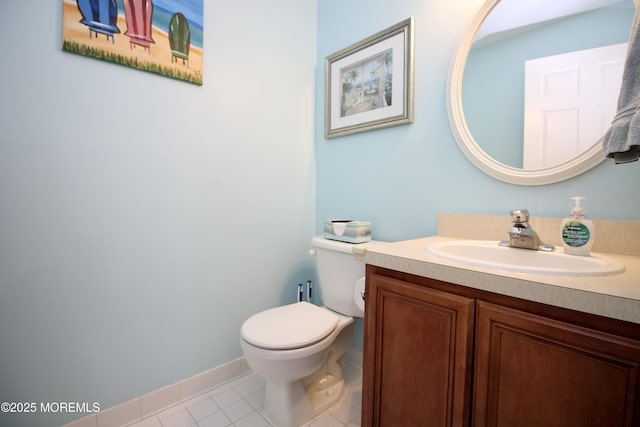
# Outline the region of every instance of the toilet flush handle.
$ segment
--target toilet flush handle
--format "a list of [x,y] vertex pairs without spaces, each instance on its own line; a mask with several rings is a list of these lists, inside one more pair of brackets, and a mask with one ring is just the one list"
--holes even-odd
[[312,256],[316,256],[316,252],[315,249],[309,249],[308,254],[308,255],[314,257]]

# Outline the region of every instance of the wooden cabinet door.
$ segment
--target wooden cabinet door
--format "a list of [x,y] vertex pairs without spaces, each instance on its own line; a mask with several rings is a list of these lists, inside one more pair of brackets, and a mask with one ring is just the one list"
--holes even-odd
[[363,426],[389,426],[416,427],[460,426],[468,425],[471,394],[471,362],[473,343],[474,300],[371,273],[367,278],[363,378]]
[[561,426],[565,427],[602,426],[639,426],[640,342],[572,325],[477,300],[475,370],[473,400],[473,427],[490,426]]

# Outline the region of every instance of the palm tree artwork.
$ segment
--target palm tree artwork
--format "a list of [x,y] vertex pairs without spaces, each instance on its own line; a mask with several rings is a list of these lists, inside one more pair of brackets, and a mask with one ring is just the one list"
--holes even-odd
[[391,106],[392,98],[391,91],[393,50],[389,49],[341,70],[341,117],[344,117],[368,111]]

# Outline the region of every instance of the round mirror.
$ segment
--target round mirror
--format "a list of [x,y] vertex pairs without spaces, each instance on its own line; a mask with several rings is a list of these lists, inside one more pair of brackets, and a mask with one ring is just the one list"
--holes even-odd
[[[601,139],[615,111],[615,101],[609,110],[602,114],[598,130],[591,129],[592,136],[584,142],[582,148],[571,147],[572,152],[559,160],[545,164],[527,161],[524,145],[525,137],[525,118],[536,117],[528,107],[525,115],[525,64],[536,58],[616,44],[621,62],[607,71],[618,84],[614,96],[616,100],[620,81],[625,47],[622,43],[627,42],[633,14],[633,6],[630,0],[579,0],[577,5],[552,1],[547,7],[536,1],[525,2],[514,0],[487,0],[462,37],[450,70],[447,102],[450,124],[457,142],[463,152],[472,163],[488,175],[505,182],[523,185],[541,185],[562,181],[583,173],[604,160]],[[555,119],[557,128],[576,134],[584,132],[575,130],[568,114],[545,118],[544,129],[549,136]],[[569,87],[571,82],[562,77],[555,80],[544,80],[548,86]],[[564,134],[546,137],[551,145],[572,137]],[[524,21],[519,22],[517,11],[507,9],[512,6],[528,9],[520,12]],[[592,22],[613,27],[594,32]],[[496,18],[502,14],[508,17],[505,23]],[[545,12],[546,16],[534,17],[539,12]],[[589,124],[597,120],[589,119],[582,122]],[[574,85],[587,86],[582,81]]]

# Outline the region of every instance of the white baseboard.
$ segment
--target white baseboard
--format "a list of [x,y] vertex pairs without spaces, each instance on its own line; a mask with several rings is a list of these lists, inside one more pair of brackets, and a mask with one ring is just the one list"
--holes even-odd
[[114,427],[133,423],[160,411],[211,389],[222,385],[246,374],[251,371],[244,358],[242,357],[175,383],[109,408],[67,424],[63,427]]
[[[63,427],[115,427],[134,423],[151,415],[206,391],[222,385],[251,372],[251,368],[247,364],[245,358],[241,357],[237,359],[149,393],[138,397],[67,424]],[[354,348],[347,350],[345,362],[360,369],[362,368],[362,352]]]

